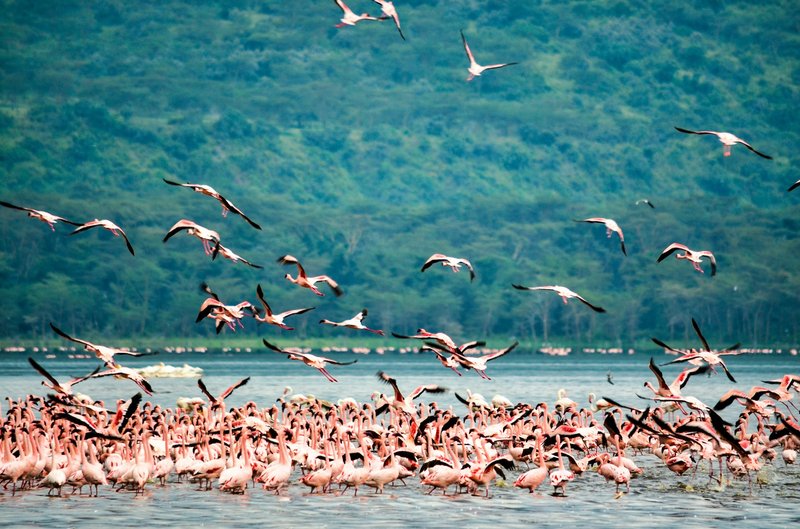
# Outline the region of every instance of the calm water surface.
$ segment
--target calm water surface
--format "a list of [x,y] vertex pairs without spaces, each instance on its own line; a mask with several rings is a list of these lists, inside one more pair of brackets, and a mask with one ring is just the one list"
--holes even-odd
[[[462,495],[455,497],[427,496],[416,478],[406,479],[407,486],[388,487],[382,496],[363,488],[358,496],[312,495],[295,478],[286,496],[275,496],[256,487],[243,496],[231,496],[215,490],[199,492],[193,484],[173,482],[163,488],[150,484],[144,497],[102,488],[98,499],[81,496],[48,499],[44,490],[28,491],[13,497],[0,491],[0,527],[128,527],[132,526],[161,527],[343,527],[485,527],[491,524],[512,527],[532,526],[647,527],[773,527],[800,522],[800,467],[785,467],[781,461],[766,467],[759,476],[767,483],[750,494],[746,482],[733,482],[721,488],[707,483],[707,467],[701,466],[696,476],[676,477],[650,454],[633,456],[646,473],[632,482],[631,493],[615,500],[614,488],[595,473],[584,474],[569,485],[567,498],[552,497],[544,484],[534,496],[510,486],[519,471],[508,472],[508,484],[493,486],[491,499]],[[356,365],[330,368],[340,382],[332,385],[313,369],[268,352],[166,354],[123,361],[127,366],[140,367],[162,361],[171,365],[189,364],[204,369],[203,381],[216,394],[246,375],[252,380],[225,401],[232,407],[250,400],[269,407],[288,385],[294,393],[310,394],[333,401],[345,397],[368,401],[372,392],[389,390],[374,377],[379,369],[395,377],[406,393],[421,384],[434,382],[449,387],[448,394],[432,396],[442,405],[452,405],[460,414],[464,409],[452,393],[479,392],[488,399],[499,392],[513,401],[553,403],[560,388],[585,407],[589,391],[639,407],[648,404],[636,395],[647,396],[644,380],[655,381],[647,366],[649,355],[575,355],[555,358],[518,350],[490,364],[488,382],[469,372],[460,378],[426,354],[328,354],[342,360],[359,359]],[[693,378],[683,392],[712,405],[733,386],[745,391],[762,380],[797,372],[800,359],[788,355],[734,356],[727,362],[738,382],[734,385],[722,375]],[[0,396],[19,397],[29,393],[44,393],[40,378],[27,363],[28,354],[4,354],[0,359]],[[176,398],[201,396],[194,379],[150,379],[156,393],[150,402],[174,408]],[[113,405],[117,398],[128,398],[139,389],[127,380],[95,379],[82,384],[79,390]],[[46,359],[42,353],[31,354],[58,378],[86,374],[98,365],[95,359],[71,359],[56,351],[57,359]],[[668,383],[680,372],[681,366],[663,366]],[[672,358],[655,354],[660,364]],[[605,380],[610,371],[615,385]]]

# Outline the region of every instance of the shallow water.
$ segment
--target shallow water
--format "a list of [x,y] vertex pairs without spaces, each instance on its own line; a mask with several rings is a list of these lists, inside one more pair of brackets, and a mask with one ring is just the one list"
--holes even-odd
[[[407,486],[388,487],[382,496],[362,487],[358,495],[311,495],[299,482],[299,470],[286,494],[280,497],[257,488],[234,497],[217,491],[197,491],[195,484],[171,482],[164,488],[151,484],[143,497],[101,488],[99,499],[82,496],[49,499],[44,490],[25,491],[12,498],[8,492],[0,493],[0,527],[95,527],[139,525],[181,527],[191,526],[244,527],[340,527],[346,525],[389,527],[484,527],[488,525],[553,527],[578,524],[596,527],[709,526],[763,527],[800,521],[798,508],[800,467],[786,467],[779,461],[760,472],[768,483],[750,493],[746,482],[736,481],[723,487],[708,484],[707,467],[701,466],[696,476],[675,476],[650,454],[632,457],[646,473],[632,482],[631,493],[615,499],[614,485],[589,472],[569,484],[566,498],[554,497],[544,484],[534,496],[510,486],[519,471],[508,471],[506,483],[493,486],[490,499],[461,495],[454,497],[428,496],[416,477],[406,479]],[[648,405],[635,394],[648,395],[644,380],[655,381],[647,366],[649,355],[573,355],[561,358],[517,351],[491,363],[488,372],[492,380],[482,380],[472,372],[460,377],[441,367],[435,358],[421,354],[337,354],[337,360],[359,359],[356,365],[330,368],[340,382],[332,385],[313,369],[271,353],[196,353],[128,359],[123,363],[136,368],[161,361],[173,365],[187,364],[204,368],[203,380],[212,392],[217,394],[242,377],[251,376],[250,382],[236,391],[225,403],[232,407],[253,399],[261,406],[270,406],[286,387],[332,401],[345,397],[366,401],[373,391],[388,391],[374,376],[381,369],[395,377],[404,392],[431,381],[451,388],[447,395],[422,395],[461,412],[465,410],[452,393],[480,392],[488,399],[498,392],[515,401],[554,403],[558,389],[564,387],[572,398],[585,407],[589,391],[637,406]],[[722,375],[694,377],[683,391],[713,405],[724,392],[734,387],[746,390],[762,381],[798,371],[798,358],[786,355],[734,356],[727,362],[738,382],[734,385]],[[1,356],[0,395],[16,398],[29,393],[44,394],[38,374],[28,365],[26,353]],[[201,396],[194,379],[150,379],[157,393],[148,400],[164,406],[174,406],[176,398]],[[111,405],[119,398],[128,398],[139,389],[128,380],[92,379],[77,388]],[[56,359],[45,359],[43,354],[32,355],[58,378],[87,373],[96,367],[98,361],[69,359],[61,352]],[[680,372],[682,365],[662,367],[668,382]],[[657,363],[668,361],[670,357],[655,355]],[[614,386],[605,380],[610,370]]]

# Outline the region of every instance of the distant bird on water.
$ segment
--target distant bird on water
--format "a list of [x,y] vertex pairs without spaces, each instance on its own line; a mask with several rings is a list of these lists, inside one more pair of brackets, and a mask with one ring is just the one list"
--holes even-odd
[[575,222],[598,223],[603,224],[606,228],[607,237],[611,238],[612,232],[617,234],[620,240],[622,253],[627,256],[627,254],[624,242],[624,236],[622,231],[617,222],[612,219],[596,217],[597,218],[589,218],[581,220],[575,220]]
[[474,77],[479,76],[486,70],[502,68],[511,65],[519,64],[515,62],[495,64],[484,66],[477,63],[470,49],[462,30],[461,35],[464,48],[470,63],[468,68],[469,74],[467,81],[471,81]]
[[731,155],[731,147],[737,144],[743,145],[748,149],[758,155],[766,159],[772,159],[772,157],[758,151],[745,141],[732,134],[727,132],[705,131],[694,131],[677,127],[675,127],[676,130],[683,133],[702,135],[715,135],[724,146],[723,152],[726,157]]
[[453,272],[458,272],[462,265],[467,267],[470,272],[470,281],[474,280],[475,276],[474,269],[470,261],[466,259],[450,257],[439,253],[437,253],[430,256],[422,266],[421,271],[423,272],[434,264],[439,263],[443,266],[452,268]]
[[715,258],[712,252],[708,251],[693,251],[683,244],[677,243],[673,243],[664,249],[656,261],[661,262],[674,252],[679,251],[683,251],[683,253],[676,253],[675,256],[678,259],[685,259],[690,261],[695,269],[703,274],[703,270],[700,266],[703,257],[707,257],[710,261],[711,265],[711,276],[715,276],[717,267]]
[[108,220],[103,220],[95,219],[79,226],[74,231],[69,234],[72,235],[97,227],[101,227],[111,232],[115,237],[122,236],[131,255],[135,255],[134,249],[124,231],[119,226]]
[[401,29],[400,21],[395,7],[392,1],[388,0],[374,0],[372,1],[381,6],[381,10],[386,17],[391,18],[394,22],[397,29],[402,39],[406,40],[403,33]]
[[562,297],[564,304],[567,304],[568,300],[569,299],[573,298],[578,300],[597,312],[602,313],[607,312],[602,307],[596,306],[590,303],[582,297],[573,291],[565,287],[556,285],[554,286],[546,286],[530,287],[514,284],[512,284],[513,287],[520,290],[552,290]]
[[184,187],[191,189],[199,193],[213,198],[219,201],[222,206],[222,215],[226,216],[229,211],[239,215],[253,227],[257,229],[262,230],[261,226],[253,221],[248,217],[244,213],[225,197],[218,193],[215,189],[208,185],[203,184],[185,183],[181,183],[168,180],[164,178],[163,181],[170,185]]
[[60,221],[75,226],[80,226],[80,224],[50,213],[45,211],[32,209],[30,208],[17,206],[0,200],[0,205],[4,206],[8,208],[26,211],[29,217],[37,219],[48,224],[53,232],[55,231],[54,224]]
[[319,282],[324,282],[331,288],[336,296],[341,296],[343,293],[337,282],[327,275],[323,275],[308,277],[303,267],[297,258],[288,254],[278,258],[276,261],[283,265],[296,265],[298,270],[297,278],[293,277],[289,274],[285,274],[285,278],[296,285],[312,290],[317,296],[324,296],[324,294],[314,285]]

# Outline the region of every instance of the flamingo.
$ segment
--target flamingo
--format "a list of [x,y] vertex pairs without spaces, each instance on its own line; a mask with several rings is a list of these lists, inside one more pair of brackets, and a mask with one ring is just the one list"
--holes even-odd
[[434,264],[441,263],[442,266],[449,267],[455,272],[459,271],[462,265],[467,267],[470,272],[470,280],[473,281],[475,277],[474,269],[469,260],[462,258],[456,258],[447,256],[439,253],[435,253],[428,258],[421,268],[421,272],[423,272]]
[[575,222],[597,223],[604,224],[606,228],[607,237],[610,238],[612,233],[616,233],[619,237],[622,253],[627,256],[623,233],[617,222],[612,219],[596,217],[579,220],[575,219]]
[[328,358],[307,353],[294,349],[283,349],[266,341],[266,339],[261,339],[266,347],[276,352],[282,353],[287,355],[289,359],[301,361],[305,364],[318,370],[331,382],[338,382],[327,370],[325,366],[329,363],[336,365],[350,365],[356,363],[357,359],[350,362],[341,362]]
[[461,31],[461,35],[464,48],[470,63],[468,70],[469,74],[467,81],[471,81],[474,77],[479,76],[486,70],[502,68],[511,65],[519,64],[514,62],[483,66],[477,63],[470,49],[462,30]]
[[606,311],[601,307],[593,305],[573,291],[565,287],[556,285],[554,286],[544,286],[530,287],[514,284],[511,285],[516,289],[523,290],[551,290],[557,293],[563,300],[564,304],[567,304],[568,300],[572,298],[577,299],[589,307],[596,312],[605,313]]
[[683,251],[683,253],[675,253],[676,259],[685,259],[690,261],[695,269],[701,273],[704,272],[700,266],[703,257],[707,257],[711,264],[711,276],[715,276],[717,267],[715,256],[711,251],[694,251],[682,244],[675,242],[665,248],[658,257],[657,262],[661,262],[674,252],[679,251]]
[[374,0],[372,1],[381,6],[381,10],[385,17],[390,18],[394,21],[396,27],[402,39],[406,40],[402,31],[398,14],[394,5],[392,1],[388,0]]
[[798,180],[790,186],[787,190],[787,192],[791,192],[792,191],[798,187],[800,187],[800,180]]
[[[84,340],[72,337],[58,328],[51,322],[50,326],[56,334],[70,341],[81,344],[86,351],[93,353],[110,368],[119,367],[113,358],[117,355],[123,355],[139,357],[157,354],[157,352],[133,352],[94,344]],[[88,378],[95,375],[90,375]]]
[[376,21],[385,19],[385,17],[379,18],[371,16],[367,13],[362,13],[361,15],[357,15],[345,4],[343,0],[334,0],[337,6],[342,10],[343,14],[340,23],[335,26],[337,28],[343,28],[345,25],[354,26],[359,22],[366,20],[371,20]]
[[240,216],[254,228],[261,230],[261,226],[256,223],[246,216],[243,212],[227,199],[210,186],[204,184],[182,183],[171,181],[163,178],[164,182],[170,185],[188,188],[193,190],[199,193],[213,198],[219,201],[222,206],[222,214],[224,218],[229,211]]
[[211,408],[220,408],[224,409],[224,399],[231,395],[233,391],[249,383],[250,377],[246,377],[230,386],[216,397],[211,394],[201,379],[198,379],[197,384],[203,394],[208,398]]
[[[418,386],[406,396],[402,394],[395,378],[382,371],[378,371],[377,374],[379,380],[392,386],[394,393],[394,398],[385,405],[404,412],[412,417],[416,415],[416,410],[413,405],[412,401],[427,391],[435,394],[447,392],[447,388],[432,384]],[[376,414],[382,412],[383,405],[379,410],[376,410]]]
[[683,133],[702,135],[715,135],[724,146],[723,152],[726,157],[731,155],[731,147],[737,144],[742,145],[759,156],[771,160],[772,157],[758,151],[748,143],[734,135],[727,132],[705,131],[694,131],[677,127],[675,127],[676,130]]
[[89,378],[97,378],[109,376],[112,376],[116,378],[127,378],[135,383],[144,391],[149,395],[153,395],[153,389],[149,383],[140,373],[133,369],[117,365],[116,367],[107,370],[92,374]]
[[256,292],[259,300],[264,308],[264,316],[261,316],[256,308],[252,307],[255,319],[260,322],[275,325],[285,330],[295,330],[291,327],[287,326],[284,322],[285,318],[295,315],[301,314],[315,309],[315,307],[296,309],[291,310],[276,314],[272,312],[271,308],[265,299],[263,290],[260,284],[258,284]]
[[449,351],[455,351],[459,349],[453,339],[446,334],[440,332],[436,333],[432,333],[422,328],[419,328],[415,335],[408,336],[399,334],[392,332],[392,336],[402,339],[432,339],[443,346]]
[[531,494],[548,478],[548,469],[544,457],[544,451],[542,445],[542,435],[540,431],[536,436],[535,446],[538,454],[538,466],[519,475],[515,481],[513,486],[520,488],[528,489]]
[[296,265],[298,270],[297,278],[293,278],[290,274],[286,274],[285,278],[291,282],[305,288],[308,288],[318,296],[323,296],[325,295],[314,286],[319,282],[325,282],[333,291],[337,297],[342,295],[343,293],[336,281],[326,275],[308,277],[304,269],[298,260],[293,256],[286,254],[276,261],[283,265]]
[[327,319],[323,319],[318,323],[340,327],[344,327],[357,330],[364,330],[379,335],[384,336],[384,331],[369,328],[364,325],[363,321],[366,317],[368,313],[367,309],[365,308],[352,318],[339,322],[335,322]]
[[80,226],[80,224],[42,210],[37,210],[25,207],[17,206],[0,200],[0,205],[4,206],[8,208],[15,209],[27,212],[28,217],[37,219],[48,224],[51,230],[55,231],[54,225],[58,222],[62,222],[76,226]]
[[650,208],[655,209],[655,207],[652,202],[649,199],[645,198],[641,198],[643,199],[638,199],[635,204],[638,205],[642,203],[643,203],[649,206]]
[[488,362],[501,357],[509,353],[519,345],[519,341],[515,341],[512,345],[503,350],[478,357],[469,357],[465,356],[459,352],[454,352],[453,355],[458,363],[466,369],[474,369],[483,379],[492,380],[485,372]]
[[261,473],[257,481],[262,482],[262,487],[266,490],[274,490],[276,495],[280,494],[281,490],[287,486],[291,475],[292,467],[292,461],[286,443],[287,430],[283,429],[278,432],[278,459],[269,464]]
[[133,255],[135,255],[134,250],[126,234],[119,226],[108,220],[104,220],[95,219],[78,226],[70,235],[73,235],[96,227],[100,227],[110,231],[115,236],[122,236],[129,252]]
[[551,484],[554,488],[554,492],[553,495],[557,495],[557,492],[560,488],[561,492],[560,495],[565,496],[566,494],[566,485],[571,481],[575,479],[575,475],[572,471],[565,468],[562,458],[561,443],[560,435],[556,435],[556,444],[558,456],[558,468],[551,471],[549,475]]
[[212,255],[212,260],[215,260],[218,254],[222,255],[222,257],[226,258],[234,262],[241,262],[246,265],[258,269],[262,269],[263,266],[251,263],[220,243],[217,243],[214,248]]
[[171,227],[161,242],[166,243],[170,238],[182,230],[186,230],[187,235],[195,236],[202,241],[204,252],[208,255],[212,254],[211,244],[218,245],[220,241],[220,236],[218,232],[206,228],[188,219],[181,219]]
[[61,383],[32,358],[29,357],[28,360],[32,367],[42,375],[46,379],[41,382],[43,385],[51,389],[61,396],[68,397],[72,397],[72,386],[83,381],[88,379],[91,375],[99,371],[99,367],[92,373],[86,376],[74,378],[67,382]]

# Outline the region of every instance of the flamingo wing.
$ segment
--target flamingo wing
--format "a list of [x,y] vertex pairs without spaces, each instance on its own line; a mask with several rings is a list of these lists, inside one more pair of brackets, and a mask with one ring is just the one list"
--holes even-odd
[[415,388],[409,395],[409,400],[412,400],[420,396],[422,393],[427,392],[437,394],[446,392],[448,389],[434,384],[430,384],[428,385],[422,385]]
[[715,131],[694,131],[687,129],[681,128],[676,126],[675,129],[680,132],[689,134],[706,135],[714,135],[719,136],[719,133]]
[[54,387],[60,386],[59,382],[47,371],[39,364],[32,358],[29,357],[28,360],[32,367],[38,371],[41,375],[47,379],[52,383]]
[[758,151],[745,141],[741,139],[737,138],[736,143],[740,144],[744,146],[751,151],[761,157],[767,159],[771,160],[774,159],[770,156]]
[[471,51],[469,47],[466,39],[463,33],[463,30],[460,30],[461,35],[464,48],[469,61],[470,61],[471,65],[476,64],[477,64]]
[[420,272],[424,272],[427,269],[434,264],[441,262],[445,262],[449,260],[449,258],[443,254],[438,254],[438,253],[430,256],[425,262],[421,268]]
[[211,403],[212,403],[216,400],[214,397],[208,390],[202,379],[198,379],[197,385],[201,391],[206,397],[209,401]]
[[661,262],[674,252],[678,250],[687,251],[685,252],[691,251],[689,248],[682,244],[678,243],[672,243],[664,249],[658,257],[657,262]]
[[589,307],[596,312],[600,313],[604,313],[607,311],[603,308],[592,304],[579,295],[575,294],[575,298]]
[[61,337],[73,342],[81,344],[88,348],[92,349],[96,349],[96,345],[90,342],[76,338],[70,336],[55,326],[50,322],[50,327]]
[[800,180],[798,180],[787,189],[787,192],[791,192],[792,191],[798,187],[800,187]]
[[249,381],[251,377],[247,377],[234,384],[227,388],[220,396],[220,400],[228,397],[233,391],[242,386],[246,385]]

